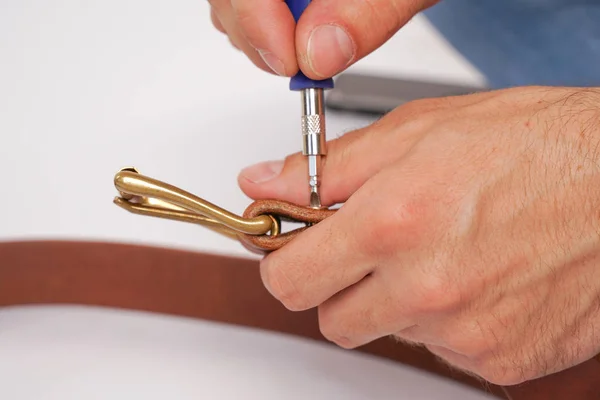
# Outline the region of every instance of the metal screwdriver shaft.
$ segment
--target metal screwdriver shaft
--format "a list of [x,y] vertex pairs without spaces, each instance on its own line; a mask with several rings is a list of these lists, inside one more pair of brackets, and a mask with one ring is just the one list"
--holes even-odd
[[314,208],[320,208],[321,204],[319,192],[321,177],[321,169],[322,157],[326,155],[326,135],[325,130],[324,99],[323,90],[316,88],[302,89],[302,123],[303,153],[308,159],[308,168],[310,192],[310,206]]
[[[310,206],[314,208],[321,208],[320,190],[322,159],[326,154],[326,133],[324,95],[324,90],[334,88],[333,79],[319,80],[308,79],[301,71],[290,80],[290,90],[301,92],[301,101],[302,107],[301,122],[303,146],[303,154],[308,160],[308,171],[310,194]],[[305,9],[310,5],[311,0],[285,0],[297,23]]]

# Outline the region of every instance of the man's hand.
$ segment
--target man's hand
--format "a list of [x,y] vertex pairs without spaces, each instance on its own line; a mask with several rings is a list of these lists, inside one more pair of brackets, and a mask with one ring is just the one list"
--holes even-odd
[[244,52],[254,64],[266,71],[285,76],[294,76],[300,68],[311,79],[322,79],[332,77],[381,46],[417,13],[437,2],[439,0],[313,0],[300,19],[297,29],[293,18],[284,0],[210,0],[212,21],[216,28],[227,35],[234,46]]
[[[318,307],[321,330],[325,337],[345,348],[353,348],[387,335],[421,344],[452,365],[497,384],[512,385],[564,369],[594,357],[600,350],[600,90],[536,87],[415,102],[398,108],[375,124],[331,142],[323,176],[322,197],[326,204],[345,203],[335,215],[308,229],[287,245],[263,259],[260,270],[266,288],[290,310],[298,311]],[[252,198],[278,198],[306,205],[304,160],[297,153],[282,163],[270,162],[243,171],[239,179],[242,189]]]

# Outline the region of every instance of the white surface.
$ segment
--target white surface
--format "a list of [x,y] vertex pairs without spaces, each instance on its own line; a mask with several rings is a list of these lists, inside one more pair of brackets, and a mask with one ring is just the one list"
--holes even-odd
[[[161,1],[157,0],[10,0],[0,2],[0,180],[3,189],[0,204],[0,240],[51,238],[133,242],[249,256],[239,244],[194,226],[131,215],[113,205],[113,174],[122,166],[136,165],[142,172],[185,188],[235,212],[242,212],[248,202],[236,185],[237,172],[250,163],[284,156],[300,149],[298,94],[288,92],[286,79],[272,77],[254,68],[210,25],[206,0]],[[439,388],[439,398],[449,399],[450,390],[431,382],[425,385],[430,397],[414,397],[420,378],[400,367],[285,339],[188,321],[131,314],[34,310],[3,310],[0,318],[0,399],[134,398],[196,398],[210,392],[209,398],[300,398],[309,391],[313,398],[386,398],[430,398]],[[418,18],[393,40],[354,69],[476,83],[482,79]],[[328,117],[329,138],[366,124],[368,120],[332,114]],[[256,350],[269,345],[277,350],[257,356]],[[233,360],[229,348],[245,349]],[[241,391],[234,391],[233,383],[243,385]],[[468,399],[465,393],[453,398]]]
[[[209,22],[207,1],[200,0],[161,1],[157,0],[24,0],[0,2],[0,179],[10,196],[3,196],[0,212],[0,239],[42,237],[123,240],[247,255],[242,246],[195,226],[129,215],[112,204],[114,173],[123,166],[136,165],[143,173],[171,182],[235,212],[242,212],[249,202],[235,184],[239,169],[255,162],[281,157],[301,149],[298,94],[288,90],[288,79],[271,76],[253,67]],[[354,68],[380,73],[417,75],[443,80],[474,82],[479,77],[418,19],[383,48]],[[330,138],[370,122],[364,119],[329,114],[327,131]]]
[[101,309],[69,308],[0,310],[0,399],[86,400],[105,399],[162,399],[185,400],[211,399],[362,400],[370,399],[451,400],[475,400],[488,398],[473,390],[456,386],[451,382],[437,378],[408,367],[332,347],[292,337],[210,323],[138,313],[116,312]]

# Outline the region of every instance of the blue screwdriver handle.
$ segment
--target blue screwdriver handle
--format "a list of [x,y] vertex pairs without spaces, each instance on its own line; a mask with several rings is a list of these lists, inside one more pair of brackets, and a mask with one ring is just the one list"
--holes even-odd
[[[300,91],[306,89],[316,88],[321,89],[332,89],[334,85],[333,79],[318,80],[314,80],[307,77],[300,70],[290,81],[290,90],[295,91]],[[311,1],[312,0],[284,0],[293,15],[296,22],[297,23],[305,9],[307,8]]]

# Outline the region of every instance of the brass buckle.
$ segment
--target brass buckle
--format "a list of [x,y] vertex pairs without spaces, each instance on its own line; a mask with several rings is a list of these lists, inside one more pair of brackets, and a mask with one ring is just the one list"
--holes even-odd
[[279,219],[269,215],[263,215],[252,218],[244,218],[215,205],[199,197],[164,182],[142,175],[134,168],[123,168],[114,176],[114,185],[121,196],[114,199],[115,204],[131,213],[197,224],[234,239],[238,239],[240,234],[276,236],[280,234],[281,226]]

